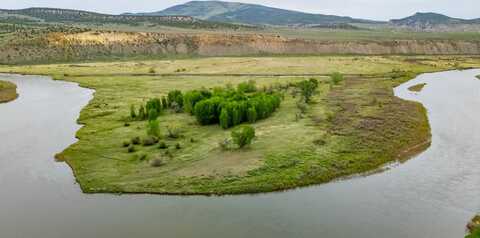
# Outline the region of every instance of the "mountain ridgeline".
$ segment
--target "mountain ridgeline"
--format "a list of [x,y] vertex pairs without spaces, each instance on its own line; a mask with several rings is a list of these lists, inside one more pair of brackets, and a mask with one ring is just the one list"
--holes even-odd
[[160,16],[187,15],[195,18],[212,21],[221,22],[238,23],[256,25],[279,25],[283,26],[290,25],[305,25],[328,24],[363,23],[376,23],[375,21],[339,16],[307,13],[270,7],[254,4],[249,4],[229,2],[213,1],[192,1],[187,3],[171,7],[161,11],[146,13],[138,13],[133,15],[152,16]]
[[49,8],[29,8],[25,9],[13,10],[0,9],[0,23],[10,23],[23,24],[27,23],[32,24],[55,24],[59,23],[66,24],[92,24],[96,25],[103,24],[120,24],[136,26],[142,24],[153,24],[184,28],[231,28],[238,29],[246,26],[235,25],[227,23],[211,22],[199,19],[186,15],[150,16],[136,15],[116,15],[104,14],[86,11],[65,9]]
[[480,24],[480,18],[476,19],[466,20],[468,19],[453,18],[442,14],[434,13],[417,13],[413,15],[405,18],[399,19],[395,19],[390,21],[394,26],[408,28],[418,30],[426,30],[438,28],[443,27],[451,27],[472,26]]

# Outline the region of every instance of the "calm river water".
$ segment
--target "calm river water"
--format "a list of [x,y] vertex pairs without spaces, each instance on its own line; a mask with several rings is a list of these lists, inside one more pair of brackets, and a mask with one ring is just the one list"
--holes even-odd
[[[0,106],[0,238],[85,238],[89,237],[116,238],[137,237],[271,237],[374,238],[378,237],[399,238],[448,238],[463,237],[466,223],[480,208],[480,81],[473,77],[480,74],[480,70],[469,70],[425,74],[395,89],[395,94],[402,98],[422,102],[428,110],[433,132],[432,146],[424,153],[383,173],[278,193],[223,197],[135,195],[84,195],[75,183],[68,165],[54,162],[53,155],[76,141],[74,136],[79,127],[76,123],[80,111],[92,97],[93,92],[71,83],[50,80],[46,77],[34,76],[0,75],[0,79],[15,82],[18,86],[20,97],[14,101]],[[408,86],[424,82],[428,84],[420,94],[407,91]]]

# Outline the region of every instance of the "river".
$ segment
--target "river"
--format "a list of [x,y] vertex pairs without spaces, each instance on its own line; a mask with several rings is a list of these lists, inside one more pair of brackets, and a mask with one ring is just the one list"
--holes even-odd
[[[76,141],[74,134],[81,127],[75,123],[80,111],[92,97],[93,91],[68,82],[54,81],[47,77],[0,74],[0,79],[16,83],[20,97],[15,101],[0,105],[0,216],[0,238],[76,238],[99,237],[106,238],[143,237],[304,237],[343,238],[347,237],[366,238],[384,237],[393,238],[446,238],[463,237],[468,220],[480,209],[480,80],[474,78],[480,70],[468,70],[425,74],[396,88],[394,93],[401,98],[422,102],[428,110],[433,136],[432,146],[428,150],[407,162],[393,166],[385,172],[326,184],[276,193],[253,195],[214,197],[191,196],[187,197],[150,195],[87,195],[82,193],[77,185],[68,166],[54,161],[54,155]],[[428,83],[421,93],[408,92],[407,88],[419,83]]]

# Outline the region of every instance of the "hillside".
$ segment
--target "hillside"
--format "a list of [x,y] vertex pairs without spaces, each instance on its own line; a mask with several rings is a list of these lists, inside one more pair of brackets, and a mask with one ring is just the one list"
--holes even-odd
[[33,36],[26,33],[0,44],[0,64],[13,64],[57,62],[75,62],[88,60],[123,59],[127,57],[152,58],[206,56],[279,55],[329,55],[333,54],[344,55],[439,55],[480,55],[480,40],[438,40],[434,39],[414,40],[355,40],[343,41],[295,39],[272,35],[250,34],[223,34],[219,33],[187,34],[116,32],[108,31],[104,32],[79,29],[75,32],[65,33],[65,31],[57,32],[53,31],[41,33]]
[[65,24],[89,24],[93,25],[110,24],[120,24],[137,26],[141,24],[154,24],[166,26],[188,28],[229,28],[236,29],[246,27],[237,25],[225,23],[215,23],[197,19],[190,16],[175,15],[163,16],[117,15],[113,15],[77,10],[50,8],[26,8],[28,9],[12,10],[0,9],[0,23],[21,23],[25,24],[40,23],[47,23],[56,24],[60,23]]
[[345,23],[372,23],[373,21],[338,16],[317,14],[313,14],[270,7],[261,5],[215,1],[192,1],[184,4],[173,6],[162,11],[147,13],[140,13],[135,15],[152,16],[188,15],[200,19],[221,22],[239,23],[257,25],[307,25],[322,24]]
[[443,29],[447,30],[464,29],[474,30],[480,28],[480,19],[474,19],[470,20],[457,18],[453,18],[442,14],[434,13],[417,13],[413,15],[405,18],[391,20],[390,23],[397,27],[408,28],[415,30],[439,30]]

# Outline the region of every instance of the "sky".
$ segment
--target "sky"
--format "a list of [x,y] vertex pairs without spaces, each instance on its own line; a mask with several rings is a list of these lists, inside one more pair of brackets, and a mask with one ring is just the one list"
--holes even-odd
[[[412,15],[417,12],[435,12],[444,14],[454,17],[470,19],[475,18],[480,18],[480,0],[273,0],[237,0],[233,2],[255,3],[274,7],[307,12],[314,13],[348,16],[376,20],[385,20],[401,18]],[[0,9],[15,9],[31,7],[49,7],[75,9],[94,11],[103,13],[116,14],[127,12],[149,12],[162,10],[171,6],[187,2],[189,0],[80,0],[0,0]]]

